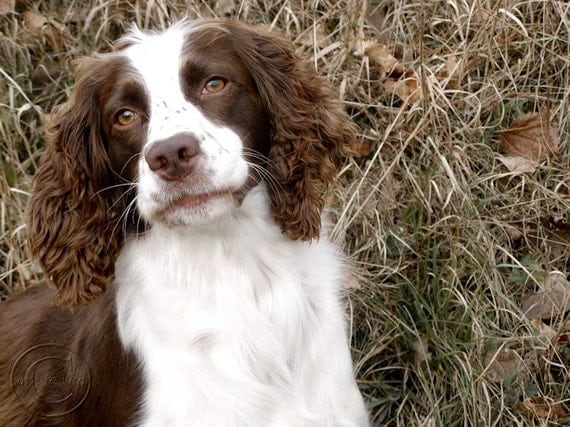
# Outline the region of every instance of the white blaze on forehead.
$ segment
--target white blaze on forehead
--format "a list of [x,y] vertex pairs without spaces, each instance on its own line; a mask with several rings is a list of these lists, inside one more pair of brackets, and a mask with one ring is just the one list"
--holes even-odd
[[155,141],[167,138],[181,132],[190,132],[200,136],[207,132],[209,122],[195,106],[184,98],[180,74],[182,53],[186,32],[184,26],[176,26],[160,34],[145,34],[138,32],[131,38],[135,43],[126,49],[125,54],[141,76],[143,80],[150,99],[150,115],[148,141],[150,145]]

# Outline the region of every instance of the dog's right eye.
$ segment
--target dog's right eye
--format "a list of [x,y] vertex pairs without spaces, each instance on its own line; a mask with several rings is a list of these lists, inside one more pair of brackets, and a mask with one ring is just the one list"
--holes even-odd
[[224,79],[215,77],[207,81],[202,91],[202,94],[215,94],[220,92],[224,89],[226,85],[226,81]]
[[137,117],[136,113],[132,111],[127,109],[123,109],[116,114],[115,119],[115,124],[119,125],[124,127],[132,125],[135,121]]

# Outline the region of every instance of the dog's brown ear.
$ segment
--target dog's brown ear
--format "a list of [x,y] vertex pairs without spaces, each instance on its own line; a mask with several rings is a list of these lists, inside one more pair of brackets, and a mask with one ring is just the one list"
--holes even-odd
[[272,33],[252,28],[236,22],[227,23],[233,44],[255,81],[263,103],[270,116],[271,140],[268,171],[273,177],[269,182],[273,216],[281,227],[282,231],[293,239],[309,240],[320,236],[321,215],[324,204],[324,195],[329,185],[334,179],[345,156],[355,145],[355,127],[343,111],[340,104],[325,81],[317,76],[311,64],[298,58],[294,52],[291,43]]
[[90,302],[105,290],[114,277],[114,263],[122,243],[121,228],[117,223],[124,207],[114,203],[118,199],[114,194],[110,180],[113,175],[106,151],[101,122],[99,100],[100,83],[110,71],[106,59],[88,58],[83,61],[79,67],[74,91],[68,102],[57,108],[45,136],[46,148],[34,178],[28,213],[28,245],[32,255],[38,258],[47,276],[57,288],[59,301],[64,305],[71,306]]

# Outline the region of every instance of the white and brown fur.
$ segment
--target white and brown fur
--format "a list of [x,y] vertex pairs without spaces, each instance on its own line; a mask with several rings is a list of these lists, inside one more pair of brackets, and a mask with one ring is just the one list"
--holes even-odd
[[[323,196],[354,140],[354,130],[329,89],[308,64],[296,57],[289,43],[269,32],[232,21],[201,20],[180,22],[162,33],[143,33],[135,29],[117,43],[116,51],[84,59],[79,67],[74,91],[69,101],[57,110],[30,199],[28,230],[30,249],[41,263],[51,284],[33,287],[0,305],[0,421],[1,425],[180,426],[367,426],[368,418],[353,373],[343,303],[343,256],[322,231]],[[27,375],[58,380],[32,383],[16,381]],[[55,349],[65,355],[49,356]]]

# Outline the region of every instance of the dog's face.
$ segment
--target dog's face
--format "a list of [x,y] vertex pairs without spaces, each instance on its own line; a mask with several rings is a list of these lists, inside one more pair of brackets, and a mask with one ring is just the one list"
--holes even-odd
[[[129,182],[136,183],[136,204],[139,213],[147,223],[160,222],[170,226],[191,226],[216,219],[237,207],[248,190],[260,180],[259,171],[265,170],[269,144],[268,118],[253,78],[232,46],[228,34],[216,28],[193,28],[180,25],[158,35],[133,34],[125,47],[109,59],[119,71],[103,94],[104,130],[108,134],[110,159],[114,171]],[[204,37],[204,32],[210,32],[212,37]]]

